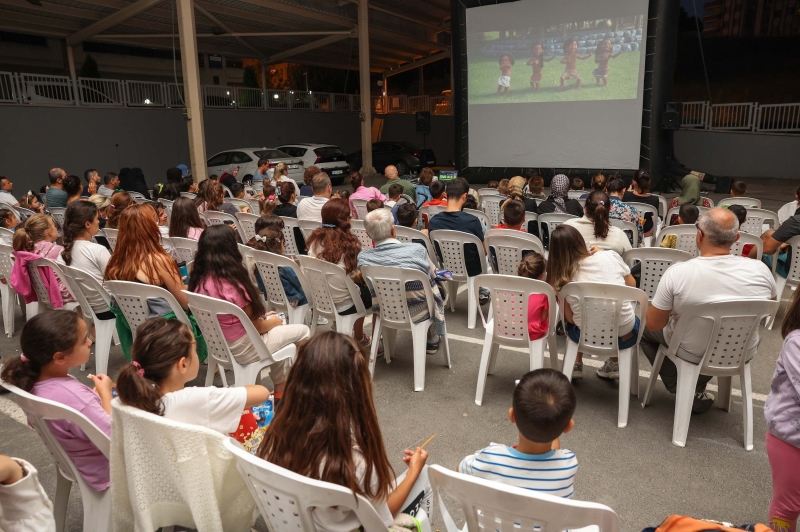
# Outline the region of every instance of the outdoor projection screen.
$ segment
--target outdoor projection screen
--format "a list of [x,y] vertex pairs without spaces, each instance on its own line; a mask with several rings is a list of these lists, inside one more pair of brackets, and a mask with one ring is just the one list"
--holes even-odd
[[468,142],[470,167],[546,167],[635,169],[639,167],[645,51],[648,2],[644,0],[521,0],[466,9]]

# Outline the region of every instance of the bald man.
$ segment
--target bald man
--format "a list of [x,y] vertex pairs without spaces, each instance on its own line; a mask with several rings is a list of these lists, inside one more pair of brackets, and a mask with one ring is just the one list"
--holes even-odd
[[414,185],[410,181],[399,178],[396,166],[390,165],[384,169],[384,174],[388,181],[379,189],[384,195],[388,197],[388,190],[391,185],[396,183],[401,185],[403,188],[403,194],[407,195],[412,198],[412,200],[416,201],[416,195]]
[[[648,308],[646,330],[641,341],[641,346],[648,359],[653,363],[659,346],[668,347],[680,315],[693,307],[706,303],[752,299],[777,299],[776,284],[769,268],[760,261],[730,254],[731,247],[739,238],[739,224],[735,215],[726,209],[716,208],[708,211],[697,223],[698,229],[696,240],[700,256],[684,262],[674,264],[664,273],[652,302]],[[695,319],[688,329],[677,352],[678,357],[690,363],[699,364],[707,346],[711,330],[706,321]],[[699,375],[692,412],[698,414],[707,411],[714,403],[714,396],[704,391],[711,376]],[[677,368],[673,362],[665,357],[659,373],[665,386],[670,393],[675,393],[677,384]],[[754,331],[748,348],[747,359],[754,357],[759,340],[758,331]]]

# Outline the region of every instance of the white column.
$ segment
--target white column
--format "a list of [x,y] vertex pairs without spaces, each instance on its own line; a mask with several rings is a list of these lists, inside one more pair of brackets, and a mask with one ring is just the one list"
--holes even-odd
[[361,109],[361,125],[362,167],[367,168],[372,167],[371,136],[371,101],[370,78],[369,37],[369,11],[368,0],[360,0],[358,4],[358,35]]
[[78,92],[79,88],[78,89],[76,70],[74,59],[73,50],[72,46],[67,46],[66,49],[70,76],[74,92],[75,104],[80,106],[80,100]]
[[199,71],[193,0],[176,0],[177,7],[184,90],[191,165],[193,178],[196,183],[207,178],[206,156],[203,119],[202,98]]

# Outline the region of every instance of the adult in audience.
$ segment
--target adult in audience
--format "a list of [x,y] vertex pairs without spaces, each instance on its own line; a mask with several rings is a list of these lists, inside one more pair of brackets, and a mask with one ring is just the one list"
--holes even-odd
[[[638,247],[644,246],[643,237],[643,229],[640,217],[643,215],[633,207],[622,201],[626,188],[623,178],[616,178],[607,184],[608,195],[611,202],[611,206],[609,210],[609,218],[631,222],[635,225],[638,236]],[[633,245],[633,235],[629,235],[629,240]]]
[[351,172],[349,180],[353,190],[348,199],[351,211],[351,217],[357,218],[358,216],[352,200],[357,199],[369,200],[376,199],[386,202],[388,198],[375,187],[368,187],[364,186],[364,180],[362,174],[359,172]]
[[538,199],[543,200],[548,198],[544,193],[544,179],[539,174],[535,174],[531,175],[527,182],[527,193],[526,197],[530,199]]
[[390,165],[384,169],[384,174],[388,181],[380,188],[380,192],[385,195],[388,194],[388,190],[391,185],[395,183],[402,185],[404,194],[408,195],[412,200],[416,201],[416,193],[414,189],[414,185],[409,181],[398,176],[398,172],[396,166]]
[[111,208],[111,199],[101,194],[95,194],[86,199],[90,202],[94,204],[97,209],[99,220],[99,228],[102,229],[106,226],[108,216],[108,212]]
[[[367,214],[365,218],[365,228],[369,236],[374,242],[374,248],[362,249],[358,256],[358,269],[368,266],[383,266],[415,269],[427,275],[434,298],[434,316],[429,316],[425,288],[409,282],[406,287],[406,297],[409,310],[414,314],[410,317],[415,324],[432,318],[432,324],[428,331],[426,351],[429,355],[437,352],[441,343],[440,335],[446,334],[443,297],[436,282],[436,268],[430,261],[426,248],[413,243],[403,243],[397,240],[392,214],[387,209],[378,209]],[[374,291],[370,292],[375,303],[372,313],[377,314],[379,310]]]
[[117,188],[119,188],[120,184],[120,179],[118,175],[112,172],[109,172],[104,175],[103,180],[103,185],[98,188],[98,193],[104,195],[108,197],[112,197]]
[[[701,256],[685,262],[673,264],[664,274],[659,284],[655,295],[647,311],[646,329],[640,346],[652,364],[660,346],[668,347],[681,314],[697,305],[722,301],[733,301],[749,299],[776,299],[776,284],[771,272],[763,263],[730,254],[730,247],[739,239],[739,225],[735,215],[726,209],[717,208],[709,211],[698,221],[697,244]],[[690,363],[699,364],[709,342],[710,329],[706,320],[696,320],[691,323],[677,351],[677,356]],[[714,396],[704,391],[711,376],[699,375],[692,413],[703,413],[713,405]],[[665,357],[659,374],[667,390],[674,395],[677,385],[677,369],[674,363]],[[759,342],[758,329],[752,333],[746,356],[748,360],[754,356]]]
[[172,167],[166,171],[167,183],[173,183],[180,184],[186,176],[180,168],[176,167]]
[[186,238],[198,241],[205,227],[205,225],[201,219],[192,199],[181,197],[173,203],[171,219],[169,227],[169,237],[173,237]]
[[180,183],[180,192],[186,192],[194,194],[199,194],[199,184],[194,182],[194,180],[190,177],[184,177]]
[[141,168],[135,167],[129,169],[128,174],[128,180],[127,184],[121,180],[120,187],[124,190],[138,192],[147,199],[151,199],[148,185],[147,185],[145,177]]
[[[457,178],[447,183],[446,190],[448,200],[445,212],[440,213],[432,217],[429,221],[428,228],[430,232],[438,230],[454,230],[472,234],[482,242],[484,241],[484,230],[479,219],[472,214],[461,212],[467,199],[469,186],[465,179]],[[482,273],[482,267],[478,250],[474,244],[464,244],[464,257],[467,269],[467,274],[471,277]]]
[[[189,291],[230,302],[240,307],[249,318],[260,335],[269,353],[273,354],[286,346],[310,338],[309,328],[304,324],[284,325],[276,312],[267,312],[262,298],[243,264],[243,258],[238,248],[234,232],[223,225],[213,225],[205,230],[198,241],[198,247],[189,281]],[[262,360],[239,318],[229,318],[219,321],[223,334],[234,358],[242,365]],[[274,392],[278,399],[282,396],[288,370],[288,361],[284,360],[269,365],[270,378],[275,386]]]
[[284,182],[280,184],[279,194],[278,198],[281,203],[273,209],[272,213],[278,216],[297,218],[297,208],[294,204],[296,197],[295,186],[291,183]]
[[260,189],[263,185],[265,181],[270,181],[268,174],[270,163],[268,159],[264,158],[260,158],[257,163],[257,168],[253,175],[253,182],[252,186],[256,189]]
[[81,181],[77,176],[69,175],[63,181],[63,190],[68,194],[67,205],[68,205],[77,200],[81,199],[83,188]]
[[116,192],[111,198],[111,204],[109,209],[109,213],[106,225],[107,228],[118,229],[118,224],[121,213],[128,207],[135,203],[131,195],[126,192]]
[[[627,203],[631,202],[635,202],[647,204],[659,210],[659,197],[651,194],[650,195],[651,181],[650,173],[645,170],[639,170],[634,176],[630,187],[624,194],[622,201]],[[645,221],[642,228],[645,237],[650,236],[655,232],[656,226],[652,213],[644,213]]]
[[[764,232],[761,237],[763,244],[763,255],[762,260],[770,267],[772,267],[773,255],[780,250],[776,267],[776,273],[785,279],[788,275],[790,260],[786,242],[793,237],[800,235],[800,214],[796,214],[790,217],[775,230],[771,229]],[[756,258],[758,249],[754,247],[749,253],[749,258]]]
[[778,217],[781,224],[796,214],[798,214],[798,210],[800,209],[800,186],[795,190],[794,200],[783,205],[777,212]]
[[[686,203],[680,207],[678,215],[678,225],[692,225],[696,223],[699,217],[699,210],[695,205]],[[660,245],[662,247],[675,249],[677,242],[677,235],[672,234],[664,237]]]
[[63,179],[67,177],[66,172],[60,168],[54,168],[50,170],[48,175],[50,184],[46,192],[46,206],[49,208],[55,207],[60,208],[66,207],[68,195],[63,189]]
[[13,192],[13,184],[8,177],[0,177],[0,201],[14,207],[19,207],[20,205],[19,201],[14,197]]
[[[711,202],[706,198],[701,196],[701,182],[699,177],[693,174],[688,174],[681,180],[681,191],[680,195],[672,200],[669,205],[669,209],[681,206],[687,203],[691,203],[699,207],[712,208]],[[670,221],[670,225],[675,225],[678,216],[673,215],[673,220]]]
[[332,187],[330,179],[327,174],[322,171],[313,176],[311,183],[313,193],[312,197],[305,199],[298,204],[297,211],[297,217],[298,219],[322,222],[322,216],[321,212],[325,204],[330,200],[332,193]]
[[[350,211],[347,202],[339,197],[324,203],[321,210],[322,226],[314,231],[306,242],[309,256],[340,266],[359,288],[361,298],[365,308],[372,308],[372,300],[369,290],[361,277],[357,267],[358,255],[361,250],[361,244],[357,237],[350,232]],[[341,315],[356,314],[356,308],[345,282],[337,278],[330,281],[329,288],[337,313]],[[354,337],[363,345],[369,345],[371,339],[363,333],[364,318],[359,318],[354,325]],[[306,199],[301,204],[312,200]]]
[[20,207],[33,211],[35,213],[44,213],[45,207],[40,198],[38,194],[37,194],[30,191],[21,197],[20,202]]
[[300,194],[300,189],[295,180],[288,176],[289,170],[288,165],[284,162],[279,162],[275,167],[273,174],[272,184],[277,188],[281,185],[279,184],[286,182],[292,184],[295,189],[295,194],[299,196]]
[[303,177],[303,185],[300,189],[300,195],[303,196],[310,197],[314,195],[312,185],[312,180],[314,176],[321,172],[320,168],[316,165],[312,165],[307,168],[304,172]]
[[203,213],[212,211],[223,212],[234,217],[238,211],[233,205],[224,201],[224,190],[223,186],[219,181],[207,180],[208,184],[204,188],[203,201],[198,208],[198,212]]
[[83,191],[83,197],[88,197],[97,193],[98,190],[102,183],[102,179],[97,170],[95,169],[89,169],[84,172],[84,177],[86,181],[86,184]]
[[[63,237],[64,246],[58,262],[80,269],[93,276],[98,282],[102,283],[107,265],[111,256],[107,248],[90,240],[99,232],[99,218],[97,208],[94,203],[87,201],[79,201],[71,204],[67,207],[64,220]],[[107,311],[107,307],[99,295],[91,303]],[[113,313],[111,314],[102,319],[114,319]]]
[[583,216],[583,209],[579,201],[568,198],[569,184],[569,180],[567,176],[563,174],[556,174],[551,181],[551,192],[545,201],[538,204],[537,211],[540,214],[557,213],[570,214],[574,216]]
[[417,184],[415,185],[416,201],[417,208],[425,202],[433,198],[429,189],[434,177],[434,173],[432,169],[425,167],[419,172]]
[[[608,181],[605,175],[601,173],[596,173],[598,174],[593,175],[590,182],[590,187],[591,191],[599,191],[606,192],[607,183]],[[589,193],[583,194],[580,198],[580,200],[584,200],[588,197]]]
[[[516,176],[509,180],[509,198],[523,202],[526,211],[536,213],[537,211],[537,204],[536,200],[530,197],[526,197],[525,193],[525,189],[527,182],[522,176]],[[504,201],[500,208],[503,208]]]
[[238,175],[239,171],[239,165],[234,165],[227,168],[219,177],[218,182],[224,186],[228,188],[235,182],[237,182],[236,176]]
[[429,188],[431,199],[423,203],[422,206],[447,206],[446,182],[437,180],[432,183]]
[[616,252],[621,256],[626,251],[632,249],[631,243],[623,230],[611,225],[609,216],[610,200],[606,192],[594,191],[588,195],[585,204],[584,214],[582,218],[568,220],[564,223],[577,229],[589,247],[596,246],[603,250],[611,250]]
[[[381,200],[377,199],[373,199],[368,201],[366,205],[367,213],[371,212],[378,209],[383,209],[385,205]],[[387,207],[393,207],[393,205],[388,205],[388,203],[395,203],[393,202],[387,202]]]

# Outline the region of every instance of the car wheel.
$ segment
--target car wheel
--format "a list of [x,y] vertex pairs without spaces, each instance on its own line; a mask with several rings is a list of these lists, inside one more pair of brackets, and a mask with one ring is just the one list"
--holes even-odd
[[401,176],[408,174],[409,169],[409,165],[404,161],[403,162],[402,160],[395,163],[395,166],[398,172],[398,175]]

